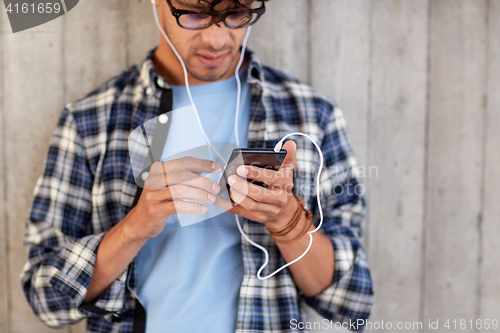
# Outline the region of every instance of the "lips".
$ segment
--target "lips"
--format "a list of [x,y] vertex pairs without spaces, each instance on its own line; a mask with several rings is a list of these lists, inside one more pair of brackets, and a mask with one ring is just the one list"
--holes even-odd
[[227,52],[226,54],[218,55],[197,54],[196,55],[198,59],[204,66],[209,67],[216,67],[220,65],[226,58],[227,56]]

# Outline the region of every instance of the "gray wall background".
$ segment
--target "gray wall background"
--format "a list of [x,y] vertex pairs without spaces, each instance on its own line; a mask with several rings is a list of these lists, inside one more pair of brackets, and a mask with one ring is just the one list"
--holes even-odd
[[[273,0],[268,5],[268,11],[253,31],[251,44],[265,62],[296,76],[325,91],[336,99],[345,114],[359,165],[378,168],[378,173],[366,178],[368,206],[364,241],[375,284],[376,302],[371,321],[407,322],[455,319],[500,319],[500,237],[500,193],[500,0]],[[22,293],[18,277],[26,258],[22,243],[24,225],[36,180],[40,173],[50,138],[64,104],[79,97],[141,59],[147,50],[159,41],[149,0],[84,0],[73,10],[59,19],[27,31],[12,35],[5,11],[1,10],[0,97],[0,332],[53,332],[36,320]],[[62,332],[84,332],[81,325]],[[468,328],[462,332],[481,331]]]

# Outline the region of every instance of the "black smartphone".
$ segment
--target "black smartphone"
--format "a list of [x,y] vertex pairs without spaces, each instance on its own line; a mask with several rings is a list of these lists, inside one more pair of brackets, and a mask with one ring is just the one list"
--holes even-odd
[[[221,193],[224,192],[223,189],[227,189],[227,193],[229,193],[229,186],[226,179],[231,175],[236,173],[236,169],[241,165],[250,165],[273,170],[278,171],[286,156],[287,151],[283,149],[276,153],[273,148],[263,148],[259,149],[243,148],[235,148],[232,153],[229,160],[220,182]],[[257,180],[248,179],[246,180],[252,183],[267,188],[267,184]]]

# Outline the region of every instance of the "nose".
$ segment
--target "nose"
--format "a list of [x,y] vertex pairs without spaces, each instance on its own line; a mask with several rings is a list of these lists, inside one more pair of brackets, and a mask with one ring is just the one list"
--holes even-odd
[[226,27],[223,22],[218,24],[213,24],[209,27],[203,30],[202,29],[201,37],[203,44],[209,46],[217,51],[227,45],[230,39],[230,35],[229,28]]

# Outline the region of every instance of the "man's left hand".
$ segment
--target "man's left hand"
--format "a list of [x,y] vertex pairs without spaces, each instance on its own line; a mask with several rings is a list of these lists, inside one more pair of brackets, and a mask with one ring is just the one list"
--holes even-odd
[[[296,164],[296,145],[294,141],[290,140],[283,145],[283,149],[287,150],[287,154],[279,170],[277,171],[254,166],[242,165],[237,168],[237,175],[232,175],[228,178],[228,182],[231,188],[230,193],[233,200],[237,204],[228,211],[254,221],[264,223],[271,229],[282,229],[287,223],[291,221],[298,207],[298,202],[294,197],[292,192],[293,186],[293,170]],[[251,183],[245,179],[251,179],[260,181],[268,185],[268,189]]]

